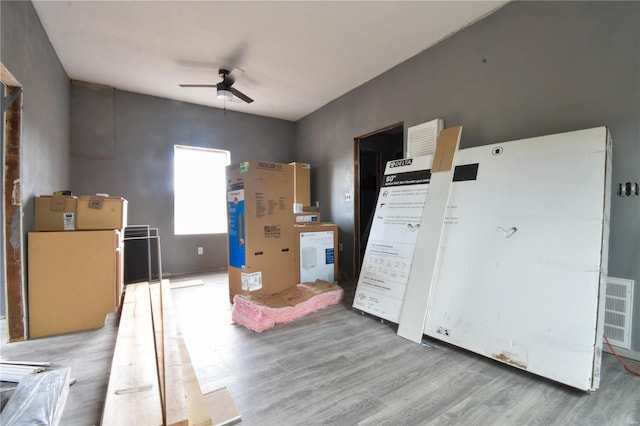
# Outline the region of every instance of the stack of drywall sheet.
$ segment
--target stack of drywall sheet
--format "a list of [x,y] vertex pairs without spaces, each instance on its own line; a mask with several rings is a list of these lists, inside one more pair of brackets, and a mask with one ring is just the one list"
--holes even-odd
[[[592,129],[490,145],[462,150],[455,155],[452,177],[437,184],[432,174],[399,318],[398,334],[416,342],[425,334],[536,374],[585,390],[596,390],[599,383],[605,293],[604,287],[607,268],[611,173],[611,143],[607,128]],[[383,275],[374,284],[381,289],[390,287],[387,279]],[[359,287],[356,292],[356,302],[368,294]]]
[[605,281],[607,271],[611,146],[607,129],[602,127],[585,130],[479,147],[460,151],[457,157],[457,168],[476,164],[477,174],[474,179],[453,182],[440,248],[439,272],[429,292],[424,333],[505,363],[584,390],[598,389],[604,319]]

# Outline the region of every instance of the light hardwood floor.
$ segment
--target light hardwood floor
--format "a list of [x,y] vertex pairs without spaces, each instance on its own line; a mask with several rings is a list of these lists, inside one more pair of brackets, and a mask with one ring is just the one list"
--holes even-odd
[[[457,348],[436,342],[437,347],[420,346],[395,335],[395,326],[358,313],[350,308],[353,293],[348,291],[344,303],[261,333],[255,333],[231,323],[231,307],[228,302],[226,274],[210,274],[186,279],[202,278],[206,285],[172,290],[176,313],[203,392],[226,386],[242,415],[242,425],[400,425],[433,424],[488,425],[552,424],[565,425],[640,425],[640,379],[626,372],[612,355],[603,353],[602,378],[599,392],[588,394]],[[72,386],[62,420],[62,425],[87,425],[99,423],[117,329],[117,315],[110,315],[104,329],[2,345],[3,358],[54,362],[59,365],[70,366],[77,383]]]

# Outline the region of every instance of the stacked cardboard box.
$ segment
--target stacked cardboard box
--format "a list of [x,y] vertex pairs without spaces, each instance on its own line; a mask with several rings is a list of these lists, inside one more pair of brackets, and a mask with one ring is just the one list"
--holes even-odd
[[[318,279],[333,281],[337,280],[337,225],[320,225],[319,207],[310,206],[310,164],[297,162],[286,164],[263,161],[244,161],[227,167],[228,264],[230,301],[236,294],[267,295],[274,294],[294,286],[301,281],[300,267],[299,240],[301,233],[308,237],[306,241],[314,241],[314,236],[330,234],[330,248],[321,247],[323,258],[317,262],[318,268],[309,267],[304,279],[312,282]],[[302,223],[311,227],[298,227]]]
[[307,206],[311,205],[310,187],[311,177],[311,167],[309,163],[297,162],[289,163],[293,170],[294,198],[294,211],[302,211],[303,206]]
[[331,223],[323,223],[319,224],[294,225],[295,241],[296,269],[296,282],[313,282],[318,279],[333,282],[337,281],[338,277],[338,225]]
[[227,186],[229,289],[231,300],[235,294],[262,293],[276,293],[295,285],[295,259],[293,249],[293,168],[286,164],[261,161],[245,161],[227,167]]
[[125,229],[127,218],[127,200],[119,197],[97,196],[86,196],[56,195],[50,196],[44,195],[35,198],[35,231],[57,231]]
[[35,197],[35,232],[29,233],[28,264],[29,337],[40,337],[100,327],[104,325],[105,315],[119,308],[123,287],[123,251],[122,232],[127,220],[127,201],[120,197],[55,195]]
[[35,198],[35,231],[67,231],[76,229],[77,203],[77,197],[73,196],[59,195],[41,196]]

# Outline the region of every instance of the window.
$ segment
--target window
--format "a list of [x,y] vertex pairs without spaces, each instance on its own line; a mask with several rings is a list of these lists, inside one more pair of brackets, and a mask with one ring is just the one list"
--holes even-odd
[[230,155],[229,151],[178,145],[174,145],[174,230],[176,235],[227,233],[226,207],[226,187],[225,168],[230,162]]

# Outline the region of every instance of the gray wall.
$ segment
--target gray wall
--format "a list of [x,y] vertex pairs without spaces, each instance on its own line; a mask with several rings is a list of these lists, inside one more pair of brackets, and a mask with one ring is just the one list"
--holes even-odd
[[[312,193],[320,202],[322,219],[335,221],[340,227],[344,249],[340,259],[342,277],[353,277],[354,205],[344,201],[344,194],[354,190],[353,138],[397,122],[404,122],[405,128],[436,118],[443,118],[447,127],[463,125],[461,148],[605,125],[610,128],[614,142],[613,169],[614,190],[618,182],[640,180],[640,2],[514,2],[304,118],[296,124],[297,158],[313,163]],[[634,348],[640,349],[640,278],[638,267],[640,232],[640,198],[612,197],[609,274],[613,276],[634,279],[636,283]]]
[[[226,235],[175,236],[173,222],[173,146],[177,144],[230,150],[232,163],[250,159],[259,159],[280,162],[294,161],[294,124],[290,122],[201,106],[101,87],[74,83],[71,90],[72,122],[72,151],[71,164],[72,190],[77,194],[106,193],[123,197],[128,200],[128,224],[148,224],[159,229],[162,247],[163,271],[169,273],[190,273],[224,268],[227,264],[227,250]],[[197,255],[197,246],[204,247],[204,255]]]
[[34,201],[34,195],[49,194],[56,190],[69,188],[70,181],[69,168],[70,120],[70,85],[69,80],[54,51],[35,11],[31,2],[1,1],[0,5],[1,21],[1,36],[0,59],[5,66],[23,86],[23,95],[21,169],[21,197],[24,211],[23,228],[25,232],[33,230]]

